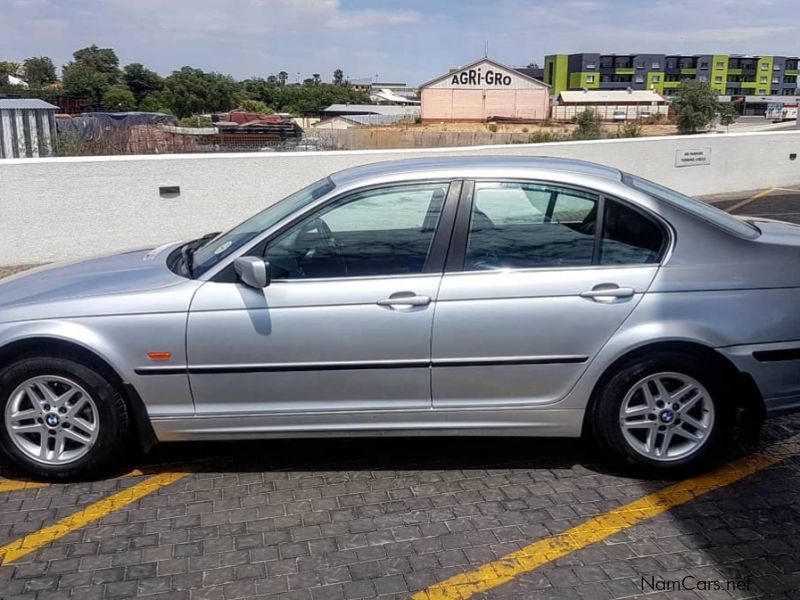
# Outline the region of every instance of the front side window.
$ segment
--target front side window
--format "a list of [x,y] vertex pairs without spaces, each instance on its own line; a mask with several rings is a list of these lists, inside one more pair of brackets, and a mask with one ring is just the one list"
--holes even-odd
[[196,277],[207,271],[247,243],[292,214],[333,191],[335,186],[331,179],[325,178],[310,185],[276,203],[225,233],[221,234],[197,249],[194,255],[193,261],[194,267],[192,274]]
[[283,233],[267,246],[264,258],[269,261],[272,279],[295,279],[408,275],[419,274],[423,271],[448,189],[448,183],[430,183],[428,184],[395,186],[362,191],[334,202]]
[[466,270],[585,266],[592,264],[598,199],[594,194],[558,187],[528,183],[510,183],[478,182],[475,187],[464,268]]

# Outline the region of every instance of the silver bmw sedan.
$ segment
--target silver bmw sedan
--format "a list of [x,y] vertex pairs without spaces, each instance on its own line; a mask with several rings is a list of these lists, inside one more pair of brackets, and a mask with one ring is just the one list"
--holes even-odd
[[739,219],[656,184],[604,166],[559,158],[471,157],[386,162],[345,170],[315,182],[223,234],[33,271],[0,281],[0,444],[11,461],[41,478],[80,478],[107,468],[133,447],[147,449],[157,441],[242,439],[278,436],[460,435],[591,436],[608,459],[664,472],[705,466],[746,434],[755,435],[763,417],[800,408],[800,227],[776,221]]

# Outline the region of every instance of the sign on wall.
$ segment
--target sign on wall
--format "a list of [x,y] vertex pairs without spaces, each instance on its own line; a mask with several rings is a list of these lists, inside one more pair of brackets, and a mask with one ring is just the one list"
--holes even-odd
[[449,89],[477,89],[500,90],[535,89],[548,89],[545,84],[523,74],[488,59],[484,59],[460,69],[453,71],[420,87],[426,88]]
[[702,149],[682,149],[676,150],[675,167],[682,167],[704,165],[711,165],[711,148],[704,148]]

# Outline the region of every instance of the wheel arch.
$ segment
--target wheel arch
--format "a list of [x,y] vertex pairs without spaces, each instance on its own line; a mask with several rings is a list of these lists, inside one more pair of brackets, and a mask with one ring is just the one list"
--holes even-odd
[[605,369],[593,385],[583,422],[582,435],[591,435],[591,423],[595,416],[595,410],[600,392],[612,376],[626,364],[639,360],[648,355],[661,352],[676,352],[694,355],[708,362],[710,367],[718,369],[725,377],[729,377],[733,388],[742,391],[735,398],[737,412],[736,425],[736,435],[742,442],[749,443],[757,440],[766,411],[762,395],[752,376],[739,370],[729,359],[711,347],[695,341],[674,340],[648,343],[630,350],[620,356]]
[[112,365],[109,361],[94,351],[74,341],[56,337],[38,335],[12,341],[0,347],[0,371],[21,358],[32,357],[55,357],[75,360],[95,370],[112,384],[120,392],[131,412],[135,438],[143,451],[150,450],[157,440],[144,403],[133,385],[126,381]]

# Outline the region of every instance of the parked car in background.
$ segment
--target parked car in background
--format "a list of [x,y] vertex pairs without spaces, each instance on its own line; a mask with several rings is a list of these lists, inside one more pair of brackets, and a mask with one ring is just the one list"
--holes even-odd
[[459,435],[592,436],[603,450],[601,458],[669,473],[710,463],[737,441],[733,432],[758,427],[763,416],[800,408],[800,317],[800,227],[774,220],[737,218],[649,181],[601,165],[562,159],[499,157],[461,157],[378,163],[342,171],[317,181],[222,234],[70,264],[45,267],[0,281],[0,446],[13,462],[39,478],[81,477],[111,466],[137,446],[147,449],[157,441],[370,435]]
[[615,110],[613,113],[612,120],[615,122],[623,122],[627,120],[627,111],[625,110]]

